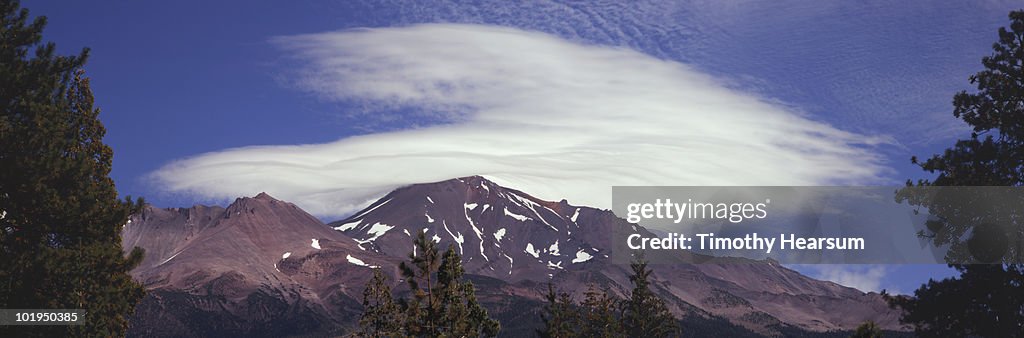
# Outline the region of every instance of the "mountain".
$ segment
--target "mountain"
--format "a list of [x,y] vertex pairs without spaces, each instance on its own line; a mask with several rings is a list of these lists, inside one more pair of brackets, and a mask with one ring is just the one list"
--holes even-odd
[[[525,280],[545,281],[554,274],[569,267],[608,258],[600,248],[610,248],[610,239],[606,227],[611,224],[607,214],[591,208],[570,206],[566,201],[556,203],[540,200],[517,190],[504,188],[478,176],[427,184],[419,184],[397,189],[348,219],[328,224],[333,228],[354,238],[361,248],[400,257],[412,251],[412,239],[416,233],[422,231],[445,247],[453,245],[462,256],[467,273],[493,277],[513,283]],[[580,224],[590,225],[584,229]]]
[[[520,191],[500,186],[480,176],[474,176],[433,183],[411,185],[394,191],[347,219],[328,225],[350,236],[364,249],[400,258],[412,249],[412,234],[423,230],[443,247],[454,244],[462,254],[467,273],[496,278],[514,285],[526,281],[545,283],[550,280],[563,289],[574,291],[580,299],[590,283],[607,288],[621,296],[627,295],[630,289],[628,265],[613,263],[610,252],[621,252],[623,243],[612,243],[613,233],[623,230],[653,236],[649,231],[615,216],[611,211],[571,205],[566,201],[554,202],[540,200]],[[653,264],[656,290],[663,298],[668,299],[674,313],[681,316],[722,317],[758,333],[778,334],[778,327],[787,325],[811,331],[850,330],[867,320],[872,320],[887,329],[900,329],[897,312],[891,310],[880,295],[806,277],[775,262],[737,259],[727,264],[686,264],[695,260],[684,252],[653,252],[660,264]]]
[[277,200],[265,193],[252,198],[239,198],[227,208],[200,206],[184,209],[160,209],[148,206],[141,213],[130,218],[122,233],[124,248],[141,247],[146,250],[145,260],[131,274],[148,289],[148,295],[138,307],[129,332],[133,336],[282,336],[298,332],[325,332],[349,322],[344,319],[359,311],[362,287],[369,278],[369,266],[394,266],[399,260],[361,250],[349,237],[331,229],[293,204]]
[[[624,297],[630,290],[628,265],[614,263],[612,233],[624,229],[649,234],[645,229],[622,220],[609,211],[538,199],[520,191],[503,187],[477,176],[408,186],[393,191],[347,219],[326,224],[289,203],[261,194],[252,198],[240,198],[226,208],[198,206],[186,209],[147,208],[124,226],[123,241],[126,248],[138,246],[146,250],[146,259],[131,273],[150,290],[131,320],[130,336],[267,336],[340,334],[357,323],[363,286],[371,275],[370,267],[381,267],[400,296],[408,292],[397,273],[397,265],[413,251],[412,237],[421,231],[444,247],[452,246],[462,254],[467,275],[478,288],[478,298],[503,325],[502,335],[532,335],[542,303],[540,295],[549,281],[578,296],[592,284]],[[900,329],[896,315],[879,295],[809,278],[771,261],[746,261],[730,264],[686,264],[682,252],[664,253],[654,268],[653,288],[693,332],[729,332],[733,335],[813,334],[852,329],[867,319],[889,329]]]

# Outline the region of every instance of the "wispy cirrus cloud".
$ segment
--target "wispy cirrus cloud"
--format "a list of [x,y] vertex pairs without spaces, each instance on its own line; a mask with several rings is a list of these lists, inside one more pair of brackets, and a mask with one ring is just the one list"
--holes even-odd
[[[357,136],[322,144],[242,147],[198,155],[170,163],[151,175],[165,191],[188,193],[207,199],[222,199],[264,191],[294,202],[317,215],[328,217],[348,214],[397,186],[478,174],[547,199],[567,199],[576,204],[610,208],[612,185],[792,185],[859,184],[883,181],[888,170],[872,149],[889,138],[845,132],[757,96],[729,89],[719,81],[684,64],[653,57],[630,49],[579,44],[541,33],[482,25],[432,24],[397,28],[363,29],[276,38],[274,42],[303,64],[288,82],[326,99],[372,107],[390,114],[387,119],[428,119],[443,122],[432,126]],[[361,109],[338,113],[371,120],[380,118]]]

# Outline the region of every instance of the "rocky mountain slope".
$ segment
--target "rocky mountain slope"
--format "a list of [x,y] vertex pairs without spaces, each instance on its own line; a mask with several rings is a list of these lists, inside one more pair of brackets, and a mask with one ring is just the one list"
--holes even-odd
[[[597,228],[610,224],[600,218],[605,215],[595,209],[571,206],[565,201],[557,203],[540,200],[518,191],[501,187],[480,177],[470,177],[429,184],[413,185],[396,190],[350,218],[329,224],[333,228],[353,237],[360,246],[368,250],[400,257],[411,252],[411,241],[417,231],[424,231],[444,248],[452,244],[463,257],[467,273],[499,278],[513,283],[525,280],[543,281],[572,265],[582,264],[609,256],[599,248],[610,248],[607,229]],[[591,225],[584,229],[579,224]]]
[[160,209],[148,207],[139,215],[133,216],[123,230],[123,243],[126,248],[138,246],[146,249],[146,259],[131,273],[150,290],[131,322],[131,336],[281,336],[303,332],[323,332],[350,322],[348,318],[359,311],[362,287],[368,279],[370,266],[395,266],[399,260],[362,250],[348,237],[327,227],[317,219],[292,204],[261,194],[253,198],[240,198],[226,208],[200,206],[184,209]]
[[[369,251],[400,257],[412,249],[412,234],[423,230],[443,247],[454,245],[462,253],[467,273],[496,278],[512,283],[531,281],[543,283],[550,279],[565,290],[574,290],[580,298],[590,284],[597,284],[625,296],[631,288],[624,259],[614,261],[609,255],[616,250],[624,250],[621,243],[613,243],[613,233],[626,229],[650,236],[646,229],[626,222],[609,211],[570,205],[567,201],[553,202],[540,200],[520,191],[499,186],[478,176],[414,185],[395,190],[366,209],[347,219],[329,224],[335,229],[344,232]],[[654,261],[666,263],[652,265],[660,294],[674,304],[673,311],[680,316],[721,316],[759,333],[772,334],[778,325],[790,325],[811,331],[850,330],[869,318],[887,328],[898,329],[898,319],[878,294],[868,293],[829,282],[814,280],[771,261],[742,260],[728,264],[685,264],[695,260],[682,258],[689,253],[665,251],[647,253],[660,256]]]
[[[197,206],[186,209],[147,209],[124,226],[123,238],[126,249],[137,245],[147,250],[146,260],[132,274],[151,290],[132,320],[131,335],[222,335],[275,336],[299,334],[337,334],[354,325],[360,311],[361,290],[375,266],[383,269],[402,294],[396,266],[413,250],[412,236],[423,231],[443,247],[453,246],[463,255],[466,271],[477,287],[481,301],[503,322],[503,334],[529,334],[538,321],[541,291],[550,280],[561,289],[579,294],[592,284],[623,296],[629,291],[628,266],[611,260],[613,230],[648,232],[605,211],[561,202],[544,201],[476,176],[399,188],[349,218],[326,225],[294,205],[261,194],[253,198],[240,198],[226,208]],[[753,334],[771,335],[794,332],[822,332],[851,329],[868,319],[890,329],[898,329],[897,314],[888,308],[880,295],[809,278],[770,261],[745,261],[740,264],[685,264],[681,257],[658,257],[670,263],[653,265],[656,292],[669,302],[672,311],[694,325],[711,322]]]

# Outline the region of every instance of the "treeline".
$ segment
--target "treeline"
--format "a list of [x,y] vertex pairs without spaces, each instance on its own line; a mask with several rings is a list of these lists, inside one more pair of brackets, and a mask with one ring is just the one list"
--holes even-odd
[[379,269],[374,269],[374,274],[363,293],[363,311],[356,336],[365,337],[490,337],[497,336],[501,324],[489,316],[486,310],[477,302],[474,284],[463,280],[464,271],[460,257],[451,245],[441,257],[435,242],[426,238],[422,231],[414,241],[415,249],[409,256],[410,264],[403,262],[400,266],[401,274],[411,291],[411,297],[394,299],[386,277]]
[[[420,233],[414,241],[415,249],[409,256],[410,262],[400,264],[401,276],[410,288],[410,297],[395,298],[386,276],[380,269],[374,269],[373,275],[363,292],[363,312],[359,321],[359,329],[352,335],[360,337],[495,337],[501,326],[477,301],[473,283],[464,280],[461,258],[451,245],[441,256],[435,242]],[[641,257],[631,263],[633,289],[626,299],[619,299],[606,289],[599,289],[593,285],[585,292],[583,301],[576,302],[570,293],[558,291],[554,285],[549,283],[547,292],[544,296],[546,302],[539,319],[544,325],[535,332],[541,337],[663,337],[678,336],[680,332],[678,321],[669,311],[666,305],[649,287],[649,279],[652,272]]]
[[637,258],[631,265],[632,274],[630,278],[634,288],[627,299],[618,299],[606,289],[600,290],[593,285],[585,292],[583,301],[577,303],[569,293],[556,291],[554,285],[548,283],[548,291],[545,295],[546,304],[541,316],[544,326],[536,332],[541,337],[673,337],[681,334],[677,320],[669,311],[665,303],[649,289],[649,279],[651,272],[643,258]]

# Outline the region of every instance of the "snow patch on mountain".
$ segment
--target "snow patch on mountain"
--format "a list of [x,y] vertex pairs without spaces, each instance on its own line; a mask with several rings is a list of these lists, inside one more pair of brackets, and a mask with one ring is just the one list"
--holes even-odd
[[514,264],[513,260],[509,255],[505,254],[502,254],[509,260],[510,264],[509,271],[509,275],[512,275],[513,269],[513,264]]
[[350,263],[356,265],[372,268],[379,268],[379,266],[376,266],[370,265],[359,259],[351,255],[346,255],[346,260]]
[[581,249],[576,253],[576,257],[572,260],[572,263],[580,263],[588,261],[594,257],[582,249]]
[[557,232],[560,231],[549,222],[537,211],[536,207],[541,207],[547,210],[553,214],[557,216],[562,217],[557,213],[553,210],[545,206],[543,206],[529,199],[529,198],[520,196],[516,193],[512,193],[511,197],[512,196],[518,201],[520,205],[525,207],[529,209],[545,224]]
[[444,228],[449,234],[452,237],[454,241],[458,243],[460,255],[463,255],[463,248],[464,238],[461,232],[455,232],[459,234],[457,236],[449,229],[447,224],[446,221],[442,220],[442,224]]
[[[466,218],[478,238],[479,242],[479,247],[481,256],[487,261],[490,261],[484,251],[482,232],[476,225],[472,218],[468,214],[468,210],[472,210],[467,203],[466,207],[463,211]],[[473,203],[474,207],[477,204]]]
[[523,202],[519,204],[529,209],[545,224],[556,232],[560,231],[550,223],[539,213],[535,207],[540,205],[532,201],[527,198],[523,198],[517,195],[513,194],[514,197],[521,202]]
[[548,253],[554,256],[560,256],[559,247],[559,240],[557,240],[552,244],[551,244],[547,250]]
[[525,252],[531,255],[536,258],[540,258],[539,257],[540,252],[535,249],[532,243],[528,243],[526,247]]
[[504,210],[504,214],[508,216],[512,217],[520,221],[524,222],[527,220],[532,220],[532,218],[511,212],[505,206]]
[[321,247],[318,239],[315,238],[311,240],[311,247],[312,247],[319,250]]
[[373,236],[364,241],[373,241],[383,235],[388,231],[395,227],[389,225],[377,222],[371,226],[369,230],[367,230],[367,234]]
[[184,251],[180,251],[176,253],[162,262],[158,264],[158,266],[168,262],[169,261],[174,258],[182,252]]
[[356,221],[349,222],[333,228],[334,229],[340,231],[347,231],[353,229],[359,225],[363,221],[361,220],[354,220]]

